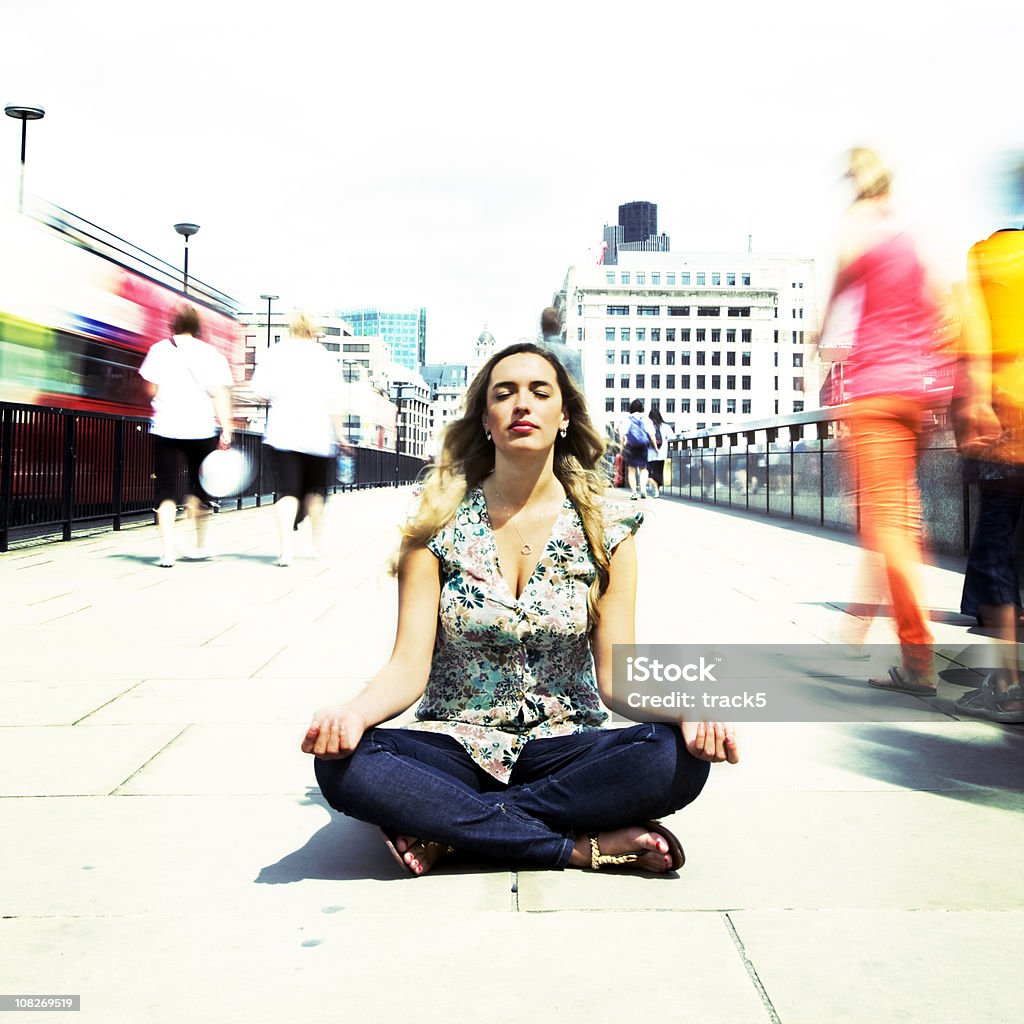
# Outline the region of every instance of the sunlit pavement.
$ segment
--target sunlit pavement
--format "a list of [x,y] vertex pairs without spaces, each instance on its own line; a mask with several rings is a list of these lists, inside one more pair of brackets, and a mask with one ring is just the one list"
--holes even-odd
[[[741,765],[716,767],[703,797],[670,820],[689,858],[677,877],[508,870],[452,859],[424,878],[402,876],[374,829],[328,810],[298,744],[314,707],[350,696],[389,655],[395,620],[395,585],[386,571],[407,489],[338,495],[329,505],[330,539],[324,556],[277,568],[269,508],[221,514],[210,531],[216,559],[158,568],[156,532],[149,525],[0,555],[3,684],[0,688],[0,993],[81,994],[80,1022],[278,1021],[344,1019],[535,1020],[757,1022],[1016,1022],[1024,1011],[1018,962],[1024,943],[1024,886],[1020,885],[1024,727],[955,720],[948,712],[962,688],[944,682],[922,721],[910,723],[745,725]],[[860,552],[851,539],[665,500],[645,502],[637,639],[646,642],[797,644],[836,640]],[[958,609],[960,578],[955,561],[925,570],[937,644],[951,650],[971,640]],[[893,640],[885,619],[872,630],[873,642]],[[855,677],[840,697],[857,700],[862,685]],[[11,1012],[3,1024],[37,1017]]]

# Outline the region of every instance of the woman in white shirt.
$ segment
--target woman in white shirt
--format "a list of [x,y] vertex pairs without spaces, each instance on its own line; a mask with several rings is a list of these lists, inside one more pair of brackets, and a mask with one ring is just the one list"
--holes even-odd
[[340,407],[341,380],[337,362],[316,339],[315,325],[307,314],[299,313],[292,319],[289,338],[267,353],[254,372],[250,385],[253,391],[270,402],[265,442],[271,451],[278,497],[275,508],[280,547],[277,565],[286,566],[292,563],[294,526],[301,501],[312,530],[314,550],[320,547],[323,508],[341,434]]
[[183,456],[187,465],[186,516],[195,523],[195,547],[191,557],[206,558],[205,537],[210,498],[199,484],[199,468],[203,458],[218,446],[216,427],[220,425],[219,447],[230,448],[232,433],[230,389],[233,383],[230,367],[223,355],[200,339],[200,323],[197,311],[191,304],[178,308],[171,323],[172,337],[153,344],[138,371],[148,385],[153,407],[151,435],[154,441],[154,470],[158,526],[162,548],[159,566],[173,567],[177,553],[173,540],[173,529],[177,512],[179,457]]

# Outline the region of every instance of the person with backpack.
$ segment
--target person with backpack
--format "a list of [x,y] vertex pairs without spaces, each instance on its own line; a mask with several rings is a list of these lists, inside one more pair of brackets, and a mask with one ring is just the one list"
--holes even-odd
[[634,399],[629,406],[629,417],[620,433],[624,463],[626,468],[628,485],[631,491],[630,500],[646,498],[648,475],[648,451],[653,443],[654,426],[643,414],[644,405],[642,399]]
[[653,488],[653,497],[658,498],[664,485],[664,468],[668,443],[673,436],[672,432],[664,422],[658,406],[652,405],[649,415],[650,422],[654,429],[652,440],[647,453],[647,465],[649,480]]

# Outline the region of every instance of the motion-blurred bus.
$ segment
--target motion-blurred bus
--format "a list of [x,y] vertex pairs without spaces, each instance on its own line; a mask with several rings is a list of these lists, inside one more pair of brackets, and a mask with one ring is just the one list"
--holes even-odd
[[[0,221],[0,401],[101,412],[148,415],[150,406],[137,371],[150,345],[169,335],[168,323],[173,310],[185,301],[179,271],[142,250],[61,208],[41,206],[33,216],[10,214]],[[235,317],[235,303],[227,296],[197,281],[190,280],[187,300],[199,310],[203,336],[224,354],[235,373],[240,373],[245,345]]]
[[137,370],[150,346],[168,335],[172,312],[186,300],[199,310],[202,337],[222,351],[238,381],[243,375],[244,342],[230,297],[190,278],[186,298],[178,269],[58,206],[41,205],[30,214],[0,214],[0,550],[6,550],[9,529],[80,520],[149,508],[152,500],[148,427],[143,421],[124,421],[123,416],[148,417],[152,408]]

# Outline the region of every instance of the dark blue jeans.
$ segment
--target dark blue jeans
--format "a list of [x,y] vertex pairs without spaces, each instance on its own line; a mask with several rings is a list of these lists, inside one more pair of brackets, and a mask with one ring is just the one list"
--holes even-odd
[[978,484],[979,512],[968,556],[961,602],[961,613],[980,618],[980,606],[1021,605],[1016,553],[1015,537],[1024,502],[1024,484],[1016,480],[996,481],[981,480]]
[[710,765],[687,752],[679,728],[661,724],[647,724],[528,741],[517,762],[507,786],[478,767],[459,742],[447,736],[414,730],[375,728],[366,733],[350,759],[314,761],[317,780],[329,804],[346,815],[378,825],[388,832],[449,844],[461,851],[525,865],[565,867],[578,833],[618,829],[672,813],[696,799],[706,782]]

